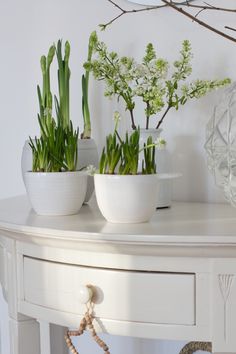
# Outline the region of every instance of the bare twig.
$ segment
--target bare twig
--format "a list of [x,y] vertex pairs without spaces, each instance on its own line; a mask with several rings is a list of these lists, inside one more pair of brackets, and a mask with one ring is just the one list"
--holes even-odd
[[[126,10],[119,5],[113,0],[109,0],[107,1],[117,8],[121,12],[107,23],[100,25],[103,30],[117,20],[123,16],[127,14],[132,14],[140,12],[155,10],[165,7],[171,7],[172,9],[189,18],[194,22],[195,22],[209,30],[231,41],[236,42],[236,38],[231,36],[224,32],[214,27],[203,21],[198,18],[200,14],[204,11],[216,11],[225,12],[236,13],[236,9],[227,8],[221,7],[217,7],[205,2],[201,5],[192,4],[191,0],[187,0],[183,3],[181,5],[177,5],[176,3],[171,0],[162,0],[163,5],[153,6],[149,7],[145,7],[141,9]],[[185,10],[184,8],[198,9],[199,10],[195,16]],[[223,28],[231,30],[236,31],[234,28],[227,26]]]
[[168,6],[164,4],[156,6],[147,7],[140,9],[125,10],[115,2],[112,0],[107,0],[107,1],[120,10],[120,14],[111,19],[110,21],[104,24],[99,24],[103,31],[104,30],[110,25],[118,19],[127,14],[133,14],[141,12],[156,10]]
[[182,9],[184,8],[180,7],[179,7],[175,5],[174,5],[172,1],[162,0],[163,4],[164,3],[176,11],[182,14],[191,19],[195,22],[213,32],[231,41],[236,42],[236,38],[233,37],[228,35],[225,33],[215,28],[206,23],[194,16]]
[[229,26],[225,26],[225,28],[231,30],[231,31],[235,31],[236,33],[236,28],[231,27]]
[[200,14],[201,13],[207,9],[202,9],[204,8],[200,9],[195,15],[195,18],[199,16]]
[[236,9],[225,8],[221,7],[216,7],[212,5],[205,2],[203,3],[206,5],[197,5],[190,3],[187,0],[186,3],[181,4],[181,6],[183,6],[191,8],[207,10],[213,10],[217,11],[226,12],[236,13]]

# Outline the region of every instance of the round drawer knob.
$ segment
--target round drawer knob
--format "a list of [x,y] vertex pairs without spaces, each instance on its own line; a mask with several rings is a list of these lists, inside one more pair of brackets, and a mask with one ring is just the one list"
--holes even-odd
[[79,290],[79,299],[82,304],[85,304],[91,300],[93,296],[93,292],[91,288],[92,287],[86,286],[81,286]]

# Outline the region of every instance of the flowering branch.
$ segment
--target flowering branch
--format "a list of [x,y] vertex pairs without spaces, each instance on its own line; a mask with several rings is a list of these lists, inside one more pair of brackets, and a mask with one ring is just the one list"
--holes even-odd
[[172,74],[168,74],[169,65],[166,60],[157,57],[154,46],[150,43],[146,46],[145,54],[140,64],[133,59],[135,58],[127,57],[119,57],[116,52],[109,52],[105,43],[101,42],[97,39],[94,49],[94,59],[84,64],[85,69],[92,72],[96,79],[105,81],[105,96],[110,97],[123,98],[126,110],[130,112],[131,123],[132,129],[136,129],[134,114],[136,97],[140,97],[145,106],[146,124],[146,129],[149,129],[149,121],[151,116],[155,116],[160,113],[156,127],[159,128],[170,109],[178,109],[180,105],[184,105],[189,99],[198,98],[213,90],[224,86],[230,83],[230,79],[216,80],[196,80],[184,85],[183,83],[192,72],[191,59],[192,58],[191,45],[187,40],[183,41],[179,59],[174,62]]

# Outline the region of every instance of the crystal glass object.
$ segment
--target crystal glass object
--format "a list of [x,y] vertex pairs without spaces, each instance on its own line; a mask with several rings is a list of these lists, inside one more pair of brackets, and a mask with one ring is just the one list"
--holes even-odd
[[236,82],[227,89],[225,91],[222,98],[219,103],[214,109],[213,115],[207,125],[205,149],[207,153],[207,159],[208,167],[214,178],[216,186],[222,189],[227,200],[236,208]]

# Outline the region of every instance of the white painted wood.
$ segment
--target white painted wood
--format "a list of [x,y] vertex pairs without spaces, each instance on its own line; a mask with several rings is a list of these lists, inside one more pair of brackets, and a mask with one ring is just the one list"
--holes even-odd
[[[122,321],[99,318],[99,322],[95,322],[95,325],[97,332],[104,332],[110,334],[143,338],[144,337],[154,339],[183,340],[189,341],[193,340],[204,341],[209,341],[211,338],[211,329],[209,325],[205,326],[201,325],[192,326],[176,325],[167,325],[150,323]],[[25,302],[19,302],[19,307],[20,311],[33,317],[37,316],[44,320],[50,321],[61,326],[65,326],[73,328],[78,328],[79,323],[82,318],[80,315],[72,313],[68,313],[41,307],[40,308],[36,305]],[[207,307],[204,311],[208,311]]]
[[183,247],[216,245],[229,246],[236,245],[235,220],[235,209],[227,204],[182,203],[174,203],[171,209],[163,210],[158,210],[149,223],[127,225],[107,223],[100,213],[97,207],[94,203],[82,207],[78,215],[57,218],[47,217],[38,217],[32,210],[26,197],[22,196],[8,199],[0,202],[0,229],[18,233],[18,237],[22,234],[40,238],[48,238],[60,240],[83,242],[116,243],[138,245],[177,245]]
[[1,286],[0,287],[0,343],[0,353],[3,354],[9,354],[10,352],[9,334],[8,317],[8,307],[3,296],[3,294]]
[[10,354],[43,354],[40,351],[39,332],[39,328],[38,324],[35,320],[19,321],[10,319],[9,326],[10,324]]
[[4,251],[3,246],[2,248],[0,243],[0,285],[5,288],[6,287],[5,270],[5,260]]
[[[80,286],[91,284],[95,295],[94,300],[96,304],[95,312],[97,317],[127,321],[187,325],[195,325],[195,278],[193,274],[144,273],[140,272],[115,271],[71,266],[50,262],[41,261],[25,257],[24,262],[24,297],[26,302],[32,303],[55,310],[83,315],[86,308],[80,301]],[[60,292],[63,296],[57,296]]]
[[[12,333],[15,352],[26,345],[25,332],[30,333],[30,322],[39,343],[39,334],[34,318],[46,324],[44,336],[47,340],[42,340],[45,346],[44,353],[54,354],[58,351],[54,344],[49,345],[49,338],[53,328],[49,323],[60,326],[77,328],[85,309],[79,300],[79,287],[89,284],[94,285],[97,295],[95,301],[96,329],[106,333],[149,338],[212,341],[214,353],[236,353],[236,347],[236,260],[236,225],[235,210],[227,205],[216,205],[192,203],[175,203],[171,209],[157,212],[150,223],[137,225],[112,225],[104,221],[95,204],[81,208],[81,213],[75,216],[58,218],[38,217],[30,209],[24,196],[0,202],[0,258],[5,270],[1,272],[1,281],[6,283],[9,294],[8,302],[11,326],[16,329]],[[62,329],[58,327],[59,333],[57,339],[64,343]],[[66,347],[62,347],[60,354],[66,353]]]
[[236,260],[227,260],[227,262],[218,259],[213,262],[213,270],[212,281],[214,290],[213,305],[213,337],[214,340],[213,345],[213,350],[218,352],[228,350],[226,351],[233,352],[236,347],[235,326],[236,310]]
[[50,333],[50,324],[44,321],[37,321],[39,322],[40,332],[40,353],[43,354],[51,354],[51,350]]
[[6,254],[6,264],[5,264],[7,272],[7,297],[8,303],[9,315],[12,319],[21,321],[28,320],[28,318],[18,312],[18,300],[16,294],[17,296],[17,266],[16,251],[14,247],[16,245],[15,244],[12,240],[12,247],[11,251],[7,251]]

